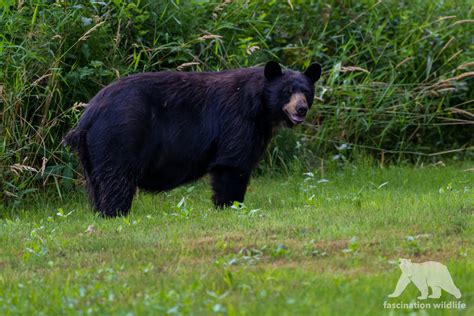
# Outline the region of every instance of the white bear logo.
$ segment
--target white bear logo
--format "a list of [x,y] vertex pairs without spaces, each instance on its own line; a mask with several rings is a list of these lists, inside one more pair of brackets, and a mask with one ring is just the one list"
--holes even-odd
[[399,266],[402,271],[402,274],[393,293],[387,297],[398,297],[405,289],[410,282],[414,283],[421,293],[421,295],[417,298],[421,300],[427,299],[428,295],[428,287],[431,287],[433,293],[428,297],[436,299],[441,298],[441,289],[442,289],[456,297],[457,299],[461,298],[461,291],[456,287],[446,266],[438,262],[429,261],[422,263],[412,263],[410,259],[399,259]]

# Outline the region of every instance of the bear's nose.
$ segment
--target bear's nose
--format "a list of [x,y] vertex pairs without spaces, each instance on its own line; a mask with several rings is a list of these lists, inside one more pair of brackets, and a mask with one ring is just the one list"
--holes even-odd
[[303,105],[299,105],[296,107],[296,111],[298,115],[302,116],[306,115],[306,114],[308,110],[307,106]]

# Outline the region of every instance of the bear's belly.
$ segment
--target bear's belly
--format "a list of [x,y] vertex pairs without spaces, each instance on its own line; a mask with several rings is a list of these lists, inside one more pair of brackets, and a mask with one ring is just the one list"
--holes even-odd
[[[208,171],[209,165],[214,160],[215,150],[209,148],[208,150],[202,151],[198,154],[196,150],[172,152],[170,151],[165,152],[163,151],[155,152],[151,163],[144,169],[138,182],[138,186],[143,189],[156,192],[170,190],[183,184],[189,182],[196,180],[205,175]],[[192,155],[193,151],[196,154]]]
[[156,192],[170,190],[179,186],[185,183],[193,181],[198,179],[206,174],[207,168],[191,168],[185,166],[179,165],[167,165],[166,168],[161,169],[150,172],[145,172],[144,174],[138,182],[138,186],[144,190]]

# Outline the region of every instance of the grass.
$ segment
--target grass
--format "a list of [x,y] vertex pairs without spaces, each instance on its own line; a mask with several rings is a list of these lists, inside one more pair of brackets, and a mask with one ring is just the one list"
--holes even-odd
[[[428,166],[423,168],[403,167],[361,167],[346,165],[313,174],[292,173],[288,176],[266,176],[253,179],[249,188],[245,204],[219,211],[212,207],[209,197],[211,193],[206,180],[157,195],[139,193],[129,217],[107,220],[93,216],[82,194],[72,195],[61,201],[44,196],[22,211],[3,210],[0,231],[0,314],[69,314],[155,315],[160,314],[294,315],[312,314],[327,315],[434,314],[472,314],[474,310],[474,267],[473,254],[474,174],[470,163],[457,163],[446,167]],[[463,296],[459,301],[466,304],[466,309],[387,310],[383,306],[384,302],[415,302],[419,292],[411,284],[398,299],[386,298],[394,289],[401,272],[395,262],[400,257],[419,262],[431,260],[445,263]],[[444,292],[441,301],[455,301],[454,297]]]
[[[375,167],[344,165],[368,153],[382,165],[412,161],[418,166],[437,161],[446,154],[470,162],[473,157],[472,133],[474,89],[472,30],[474,8],[469,0],[400,2],[368,0],[358,1],[109,1],[35,2],[6,0],[0,6],[0,314],[242,314],[261,315],[328,314],[332,315],[397,313],[416,314],[473,314],[473,173],[469,162],[442,167]],[[303,69],[315,60],[323,65],[324,73],[316,88],[315,104],[304,126],[277,134],[250,187],[245,204],[217,212],[210,204],[210,192],[206,180],[159,195],[139,194],[130,217],[111,220],[98,219],[90,210],[82,193],[72,193],[79,181],[75,156],[60,144],[63,134],[76,123],[89,99],[102,87],[121,76],[144,71],[211,71],[260,65],[275,59],[290,68]],[[417,261],[434,260],[447,264],[468,308],[463,310],[383,310],[383,302],[413,302],[418,294],[411,285],[398,300],[386,298],[393,290],[400,273],[395,261],[401,256]],[[313,170],[334,155],[341,168],[303,174],[292,169]],[[277,169],[286,176],[267,175]],[[444,292],[443,301],[454,300]]]

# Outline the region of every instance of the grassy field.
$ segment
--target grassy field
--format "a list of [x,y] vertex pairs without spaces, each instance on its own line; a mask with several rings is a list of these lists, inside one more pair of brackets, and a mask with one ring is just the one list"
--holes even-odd
[[[474,7],[471,0],[401,2],[372,0],[284,1],[151,1],[6,1],[0,2],[0,315],[148,315],[164,314],[287,315],[474,314],[474,228],[474,152],[472,132],[474,114],[474,51],[472,32]],[[107,220],[93,214],[81,189],[76,156],[61,144],[64,134],[75,126],[87,103],[101,88],[120,77],[147,71],[212,71],[263,65],[272,59],[291,69],[302,70],[315,60],[323,65],[323,76],[316,86],[316,98],[305,125],[281,132],[274,138],[251,183],[245,204],[222,210],[212,208],[208,179],[157,195],[139,193],[129,217]],[[434,260],[446,264],[463,297],[459,300],[444,292],[441,300],[427,300],[430,308],[386,309],[387,303],[417,303],[418,290],[411,284],[398,299],[389,299],[401,274],[397,258],[410,258],[415,262]],[[434,309],[436,302],[465,303],[466,309]],[[352,163],[367,155],[381,164],[400,164],[396,167]],[[428,165],[442,159],[462,162]],[[321,167],[333,157],[333,165]]]
[[[129,217],[107,220],[94,216],[81,193],[61,201],[44,196],[29,208],[5,216],[0,222],[0,314],[64,314],[112,314],[116,315],[167,314],[287,315],[316,314],[320,315],[439,314],[474,314],[474,269],[473,252],[474,175],[472,163],[458,163],[449,166],[405,167],[359,167],[348,165],[321,172],[255,178],[251,183],[245,204],[220,211],[213,209],[209,197],[211,193],[206,180],[158,195],[140,193]],[[413,284],[398,298],[389,298],[401,273],[396,260],[401,257],[420,262],[431,260],[445,263],[463,296],[458,302],[466,304],[466,309],[384,309],[384,303],[415,302],[419,293]],[[444,292],[441,300],[428,299],[425,303],[454,302],[455,298]]]

